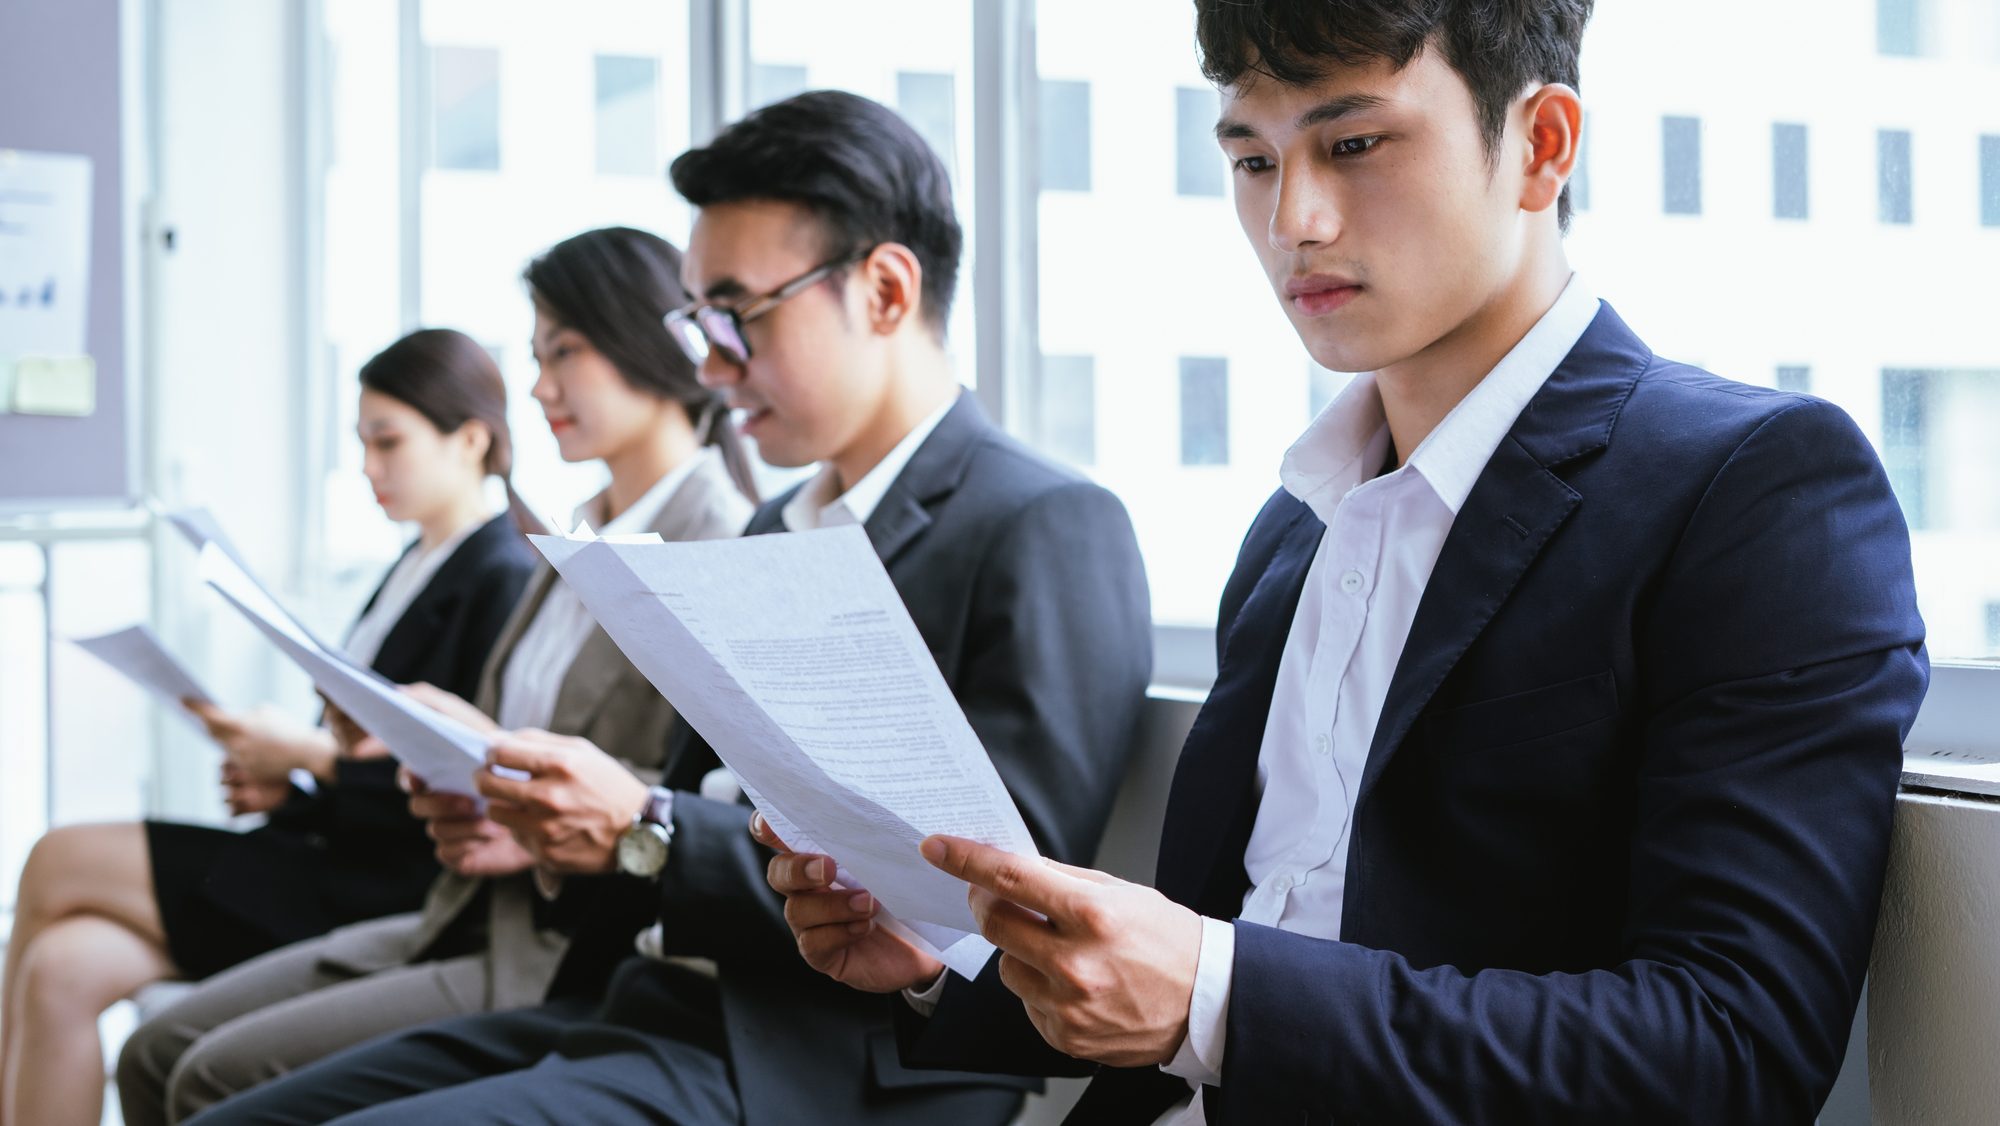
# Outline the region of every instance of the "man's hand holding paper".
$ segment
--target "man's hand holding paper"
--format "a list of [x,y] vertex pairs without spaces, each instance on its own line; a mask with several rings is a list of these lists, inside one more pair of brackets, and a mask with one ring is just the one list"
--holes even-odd
[[534,541],[622,650],[716,751],[778,833],[802,852],[838,854],[845,866],[841,885],[867,889],[881,906],[875,925],[898,928],[915,948],[930,947],[961,971],[972,972],[990,953],[966,904],[965,884],[923,862],[916,845],[932,832],[949,831],[1022,854],[1035,854],[1032,838],[861,528],[847,527],[792,535],[674,544],[619,544],[536,537]]
[[626,767],[587,740],[530,729],[499,735],[488,754],[489,765],[508,773],[484,772],[477,778],[479,793],[487,799],[490,818],[508,828],[544,871],[554,874],[592,874],[613,871],[618,840],[647,799],[648,787]]

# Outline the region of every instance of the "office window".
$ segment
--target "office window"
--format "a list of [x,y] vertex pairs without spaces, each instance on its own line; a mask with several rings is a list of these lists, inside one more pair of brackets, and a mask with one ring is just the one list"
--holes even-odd
[[1980,137],[1980,209],[1982,226],[2000,227],[2000,136],[1986,135]]
[[497,171],[500,167],[500,76],[499,53],[497,49],[437,46],[430,49],[432,115],[431,166],[443,170]]
[[1663,117],[1663,207],[1666,214],[1698,215],[1702,212],[1701,123],[1699,118],[1679,116]]
[[896,108],[935,151],[944,165],[957,181],[955,79],[952,74],[902,71],[896,74]]
[[1877,51],[1884,56],[1914,57],[1919,55],[1922,32],[1922,0],[1876,0]]
[[808,72],[806,66],[753,62],[750,68],[748,106],[752,109],[783,100],[808,89]]
[[595,58],[596,125],[596,166],[598,173],[616,175],[654,176],[661,175],[664,166],[658,150],[658,62],[654,58],[600,55]]
[[1882,223],[1906,225],[1913,221],[1912,202],[1911,133],[1901,130],[1880,130],[1878,134],[1878,217]]
[[1807,126],[1781,123],[1772,126],[1773,182],[1773,216],[1779,219],[1805,219],[1809,217],[1808,141]]
[[1176,191],[1180,196],[1224,196],[1226,163],[1216,142],[1213,131],[1218,105],[1217,95],[1213,89],[1176,87]]
[[1036,444],[1047,453],[1081,466],[1090,466],[1096,463],[1096,378],[1094,357],[1086,355],[1043,355],[1040,362],[1039,381],[1033,403],[1037,419]]
[[[964,239],[945,343],[958,380],[974,385],[979,375],[974,284],[979,274],[978,253],[977,146],[973,143],[973,0],[871,0],[866,5],[829,3],[824,0],[746,0],[748,73],[747,102],[753,107],[810,89],[836,89],[864,97],[896,111],[935,152],[951,179],[953,200]],[[784,475],[775,471],[762,479],[776,488]],[[1022,380],[1031,378],[1032,362],[1022,362]]]
[[1929,406],[1931,372],[1904,370],[1885,370],[1882,375],[1882,460],[1912,532],[1929,529],[1927,441],[1931,420]]
[[1181,418],[1181,464],[1188,466],[1225,466],[1229,464],[1229,423],[1228,360],[1220,357],[1182,357],[1179,362]]
[[1089,83],[1078,81],[1042,80],[1040,85],[1040,167],[1041,187],[1045,190],[1070,191],[1089,191],[1092,185],[1091,168],[1091,91]]
[[1811,367],[1800,365],[1781,365],[1776,370],[1776,385],[1779,390],[1800,393],[1811,393]]

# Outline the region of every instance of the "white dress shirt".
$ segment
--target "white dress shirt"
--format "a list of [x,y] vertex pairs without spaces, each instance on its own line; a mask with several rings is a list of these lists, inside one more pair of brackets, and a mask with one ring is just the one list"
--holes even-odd
[[[595,627],[595,621],[573,590],[559,579],[553,582],[502,670],[497,722],[503,730],[546,729],[552,720],[562,682]],[[630,507],[595,531],[604,536],[643,533],[651,527],[676,491],[705,459],[716,457],[714,449],[705,448],[662,477]],[[575,509],[571,525],[603,516],[594,499]]]
[[380,651],[380,647],[404,613],[438,570],[467,538],[491,519],[491,514],[481,514],[436,546],[427,549],[419,545],[409,550],[397,561],[368,609],[351,628],[343,647],[348,657],[364,667],[372,666]]
[[780,518],[788,531],[795,532],[852,524],[865,524],[909,461],[958,400],[955,396],[920,422],[879,462],[843,493],[836,495],[838,476],[831,463],[823,464],[819,472],[785,505]]
[[[1340,938],[1351,822],[1362,774],[1388,689],[1436,559],[1460,507],[1521,412],[1579,340],[1598,310],[1598,301],[1581,279],[1573,278],[1545,316],[1394,470],[1381,474],[1392,445],[1375,377],[1357,375],[1284,455],[1282,485],[1325,524],[1281,658],[1257,766],[1258,808],[1244,860],[1250,884],[1239,919],[1330,940]],[[1194,1097],[1159,1118],[1160,1126],[1194,1126],[1204,1121],[1199,1087],[1220,1083],[1233,970],[1234,928],[1228,921],[1205,918],[1186,1041],[1164,1070],[1189,1081]]]

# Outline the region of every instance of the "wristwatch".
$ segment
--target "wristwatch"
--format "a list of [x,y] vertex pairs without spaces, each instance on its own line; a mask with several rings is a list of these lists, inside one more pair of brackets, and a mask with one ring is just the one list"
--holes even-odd
[[668,859],[673,832],[671,817],[673,791],[663,787],[652,787],[641,810],[635,814],[632,825],[621,834],[616,846],[616,861],[618,869],[626,874],[648,880],[656,879],[663,870]]

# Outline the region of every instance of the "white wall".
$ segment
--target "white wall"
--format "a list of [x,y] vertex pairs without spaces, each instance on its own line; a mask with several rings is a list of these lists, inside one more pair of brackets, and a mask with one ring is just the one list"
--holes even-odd
[[[300,610],[311,610],[297,589],[308,522],[303,508],[313,451],[295,448],[302,414],[312,401],[301,355],[306,218],[300,206],[298,29],[310,5],[249,0],[159,0],[151,109],[158,193],[150,242],[151,439],[157,496],[166,505],[205,504],[212,508],[262,576]],[[191,554],[178,542],[162,539],[159,546],[159,624],[169,645],[211,678],[210,690],[232,707],[277,700],[311,716],[307,683],[194,580]],[[174,727],[160,750],[154,790],[156,812],[189,815],[217,812],[213,747]]]

